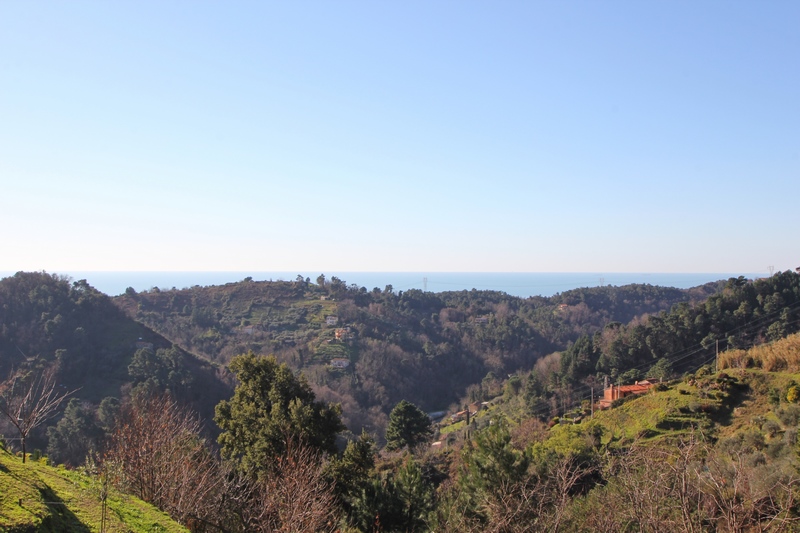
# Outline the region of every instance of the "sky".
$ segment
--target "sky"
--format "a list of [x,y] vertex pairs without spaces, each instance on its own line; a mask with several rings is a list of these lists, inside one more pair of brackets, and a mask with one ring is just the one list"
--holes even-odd
[[800,267],[800,1],[433,1],[371,2],[53,1],[19,2],[3,0],[0,11],[0,271],[275,271],[512,272],[762,272]]

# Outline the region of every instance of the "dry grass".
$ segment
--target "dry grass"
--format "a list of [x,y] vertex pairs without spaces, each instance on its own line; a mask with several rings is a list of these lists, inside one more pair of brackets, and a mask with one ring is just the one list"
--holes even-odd
[[794,372],[800,372],[800,334],[795,334],[775,342],[754,347],[748,350],[731,350],[720,354],[718,364],[720,370],[732,368],[758,368],[771,372],[781,371]]

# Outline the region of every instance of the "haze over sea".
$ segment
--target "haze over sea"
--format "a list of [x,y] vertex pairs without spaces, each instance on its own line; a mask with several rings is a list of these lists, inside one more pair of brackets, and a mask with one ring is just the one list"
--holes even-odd
[[[350,285],[354,284],[371,290],[375,287],[382,289],[391,284],[394,291],[417,289],[435,292],[469,290],[473,289],[502,291],[517,297],[547,296],[577,288],[605,285],[619,286],[636,283],[682,288],[687,288],[742,275],[750,279],[765,277],[766,273],[534,273],[478,272],[313,272],[308,271],[292,272],[267,271],[263,272],[161,272],[139,271],[126,272],[80,271],[55,272],[75,280],[86,279],[90,285],[111,296],[123,293],[129,286],[138,291],[148,290],[154,287],[165,289],[217,285],[240,281],[250,276],[254,281],[277,280],[293,281],[299,274],[315,283],[321,273],[329,280],[334,276]],[[14,272],[0,272],[0,277],[11,276]]]

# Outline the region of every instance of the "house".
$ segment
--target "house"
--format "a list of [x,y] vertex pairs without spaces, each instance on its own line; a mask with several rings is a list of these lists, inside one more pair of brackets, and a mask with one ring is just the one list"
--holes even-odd
[[329,315],[325,317],[325,321],[328,326],[333,326],[337,324],[338,322],[338,316]]
[[350,361],[348,359],[344,358],[335,358],[330,361],[330,365],[335,368],[339,368],[343,369],[348,367],[350,365]]
[[450,416],[452,422],[457,422],[462,420],[467,419],[471,416],[475,415],[481,408],[481,403],[476,402],[469,405],[468,409],[458,412]]
[[337,328],[335,331],[335,338],[338,340],[348,340],[351,336],[351,331],[350,327],[345,327],[347,328]]
[[484,316],[485,317],[477,317],[474,319],[474,323],[483,325],[488,324],[489,320],[489,318]]
[[602,409],[609,408],[614,400],[622,399],[631,395],[639,395],[648,392],[652,386],[656,385],[656,380],[644,380],[635,382],[633,385],[626,385],[618,386],[612,385],[604,390],[604,394],[603,398],[597,402],[597,408]]
[[243,326],[239,328],[239,331],[244,334],[249,335],[253,335],[255,330],[253,325],[249,325],[247,326]]

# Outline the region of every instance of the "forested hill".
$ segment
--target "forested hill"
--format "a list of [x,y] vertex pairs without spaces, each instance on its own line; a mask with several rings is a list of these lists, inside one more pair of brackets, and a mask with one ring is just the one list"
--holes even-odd
[[389,410],[403,398],[429,410],[443,410],[474,389],[493,386],[494,379],[521,370],[530,370],[538,359],[600,329],[610,322],[627,323],[635,317],[667,310],[679,302],[700,302],[721,288],[722,283],[685,290],[644,285],[576,289],[551,297],[518,298],[496,291],[469,291],[432,293],[415,290],[396,292],[391,288],[367,290],[334,277],[329,280],[322,275],[315,282],[300,277],[292,282],[245,281],[218,286],[165,290],[156,288],[138,293],[131,289],[113,300],[126,313],[187,350],[224,364],[233,356],[248,351],[273,355],[306,374],[321,399],[342,403],[348,426],[356,431],[363,426],[382,428]]
[[55,365],[57,381],[61,390],[78,390],[72,397],[97,407],[105,397],[119,399],[136,387],[167,389],[177,398],[190,405],[208,419],[212,418],[214,405],[232,394],[232,385],[225,369],[198,358],[175,346],[161,335],[128,317],[115,306],[109,297],[93,288],[84,281],[72,281],[66,278],[41,272],[21,273],[0,280],[0,383],[13,371],[23,373]]

